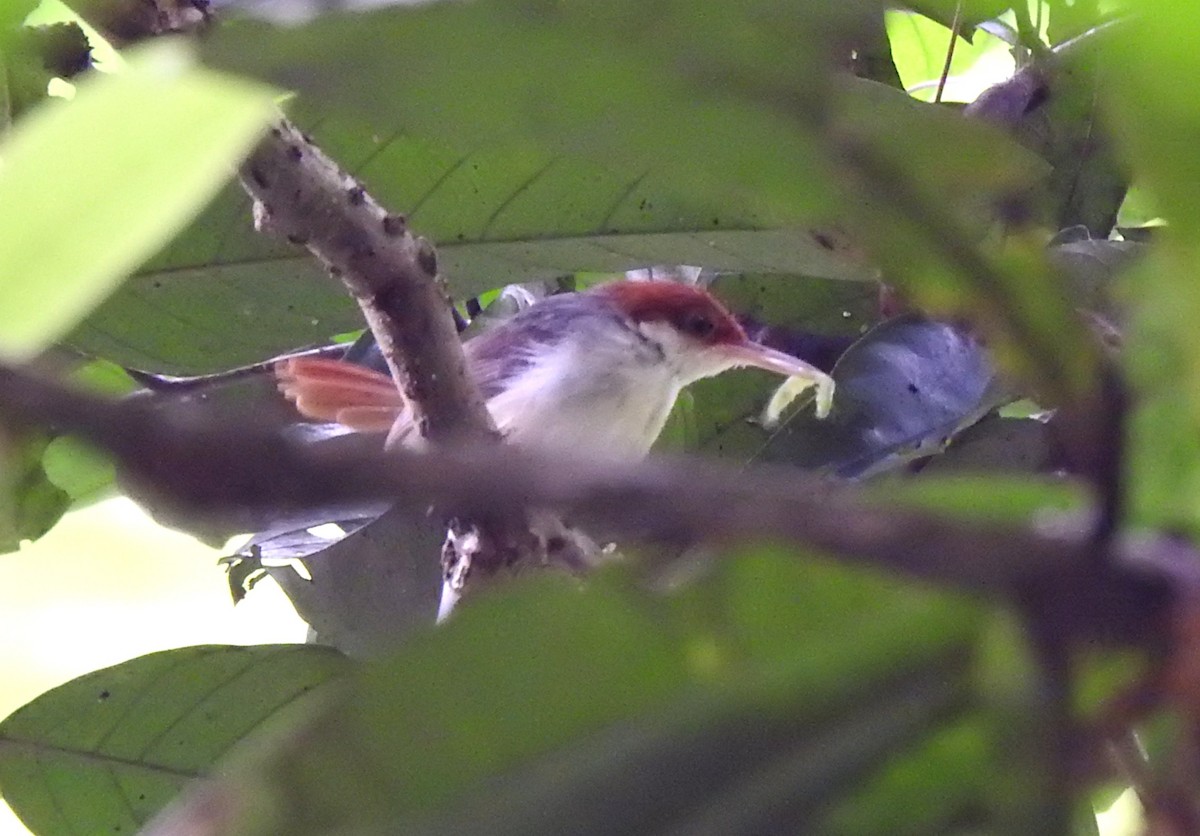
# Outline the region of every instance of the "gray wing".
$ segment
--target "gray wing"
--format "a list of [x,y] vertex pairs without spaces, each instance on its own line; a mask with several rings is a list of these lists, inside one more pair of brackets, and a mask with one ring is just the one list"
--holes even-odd
[[475,378],[485,399],[490,399],[505,388],[505,382],[530,366],[539,349],[596,324],[597,305],[615,320],[623,321],[624,317],[616,306],[605,297],[592,294],[569,293],[550,297],[520,312],[508,320],[469,340],[464,346],[468,367]]

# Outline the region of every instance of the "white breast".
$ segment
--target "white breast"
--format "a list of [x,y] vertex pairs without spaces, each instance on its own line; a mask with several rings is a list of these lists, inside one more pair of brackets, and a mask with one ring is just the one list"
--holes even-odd
[[512,443],[620,457],[644,457],[662,429],[682,386],[671,364],[663,362],[659,348],[629,331],[627,342],[589,356],[579,342],[572,341],[564,350],[553,351],[514,378],[507,389],[487,402],[499,429]]

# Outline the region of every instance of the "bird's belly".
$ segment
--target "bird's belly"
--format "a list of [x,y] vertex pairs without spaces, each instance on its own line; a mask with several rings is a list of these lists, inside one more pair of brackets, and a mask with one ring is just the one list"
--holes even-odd
[[552,387],[541,386],[526,394],[511,390],[492,399],[488,405],[498,426],[511,443],[614,457],[641,457],[647,453],[663,428],[679,390],[678,385],[670,378],[647,380],[644,374],[620,374],[601,381],[588,381],[582,385],[568,380]]
[[613,409],[597,405],[561,409],[545,416],[545,420],[518,423],[509,429],[507,436],[514,444],[533,444],[556,449],[575,450],[624,457],[639,457],[646,454],[659,434],[669,413],[669,404],[656,404],[647,409],[645,404],[634,404],[633,408]]

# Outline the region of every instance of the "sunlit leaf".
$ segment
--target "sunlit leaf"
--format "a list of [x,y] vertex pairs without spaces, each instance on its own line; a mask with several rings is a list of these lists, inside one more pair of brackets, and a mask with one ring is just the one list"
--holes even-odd
[[[939,80],[943,72],[950,39],[950,30],[931,18],[905,11],[889,10],[886,14],[888,34],[897,68],[906,90],[924,101],[933,101]],[[1008,45],[992,35],[976,31],[971,42],[961,39],[956,43],[941,101],[970,102],[988,85],[1010,74],[1014,66]]]
[[1011,7],[1013,0],[908,0],[904,5],[947,27],[951,25],[957,14],[959,21],[960,29],[969,31],[971,27],[987,19],[997,17]]
[[134,267],[172,234],[216,191],[239,154],[247,148],[270,114],[270,96],[264,89],[191,67],[183,45],[165,44],[143,54],[125,73],[94,77],[81,84],[73,102],[48,101],[28,116],[0,147],[0,346],[0,353],[13,360],[30,357],[70,329]]

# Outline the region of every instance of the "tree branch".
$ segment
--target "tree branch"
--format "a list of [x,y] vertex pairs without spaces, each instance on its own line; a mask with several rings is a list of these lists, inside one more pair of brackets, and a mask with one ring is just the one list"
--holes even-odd
[[256,202],[255,215],[259,230],[274,232],[304,246],[346,285],[360,306],[395,379],[403,389],[422,435],[434,441],[477,440],[494,434],[494,425],[474,381],[468,373],[447,295],[437,279],[437,255],[430,243],[409,233],[404,216],[389,213],[294,126],[282,119],[241,167],[243,185]]
[[[380,453],[372,439],[335,451],[293,442],[249,419],[212,421],[183,408],[157,408],[142,400],[111,401],[76,392],[0,365],[0,413],[10,421],[51,426],[78,435],[114,455],[140,488],[192,512],[228,519],[242,513],[267,509],[283,512],[330,503],[396,498],[400,504],[423,511],[431,502],[469,516],[517,515],[539,507],[577,515],[583,524],[603,524],[619,536],[679,543],[783,542],[821,550],[853,563],[877,566],[987,596],[1008,596],[1017,587],[1070,580],[1070,595],[1109,604],[1079,608],[1080,619],[1104,619],[1118,610],[1110,596],[1130,597],[1140,603],[1136,617],[1151,623],[1159,598],[1146,596],[1158,578],[1143,583],[1139,573],[1096,574],[1091,553],[1095,543],[1086,524],[1059,531],[948,520],[923,511],[882,505],[849,488],[831,489],[827,484],[791,470],[759,468],[747,473],[709,462],[656,460],[640,463],[613,463],[538,454],[498,445]],[[1142,551],[1158,547],[1151,541],[1112,545]]]

